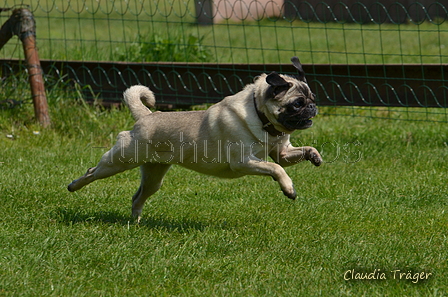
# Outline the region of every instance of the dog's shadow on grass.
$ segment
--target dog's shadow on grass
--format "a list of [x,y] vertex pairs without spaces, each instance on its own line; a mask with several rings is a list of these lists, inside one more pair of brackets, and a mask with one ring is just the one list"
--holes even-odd
[[190,230],[196,230],[203,231],[208,225],[204,223],[185,219],[176,220],[162,217],[147,217],[142,219],[140,223],[137,223],[135,219],[133,219],[131,215],[127,215],[114,211],[106,211],[84,212],[78,209],[64,208],[60,208],[55,211],[53,217],[58,222],[66,225],[70,225],[90,223],[96,223],[127,226],[135,225],[152,229],[164,229],[168,231],[173,231],[184,232]]

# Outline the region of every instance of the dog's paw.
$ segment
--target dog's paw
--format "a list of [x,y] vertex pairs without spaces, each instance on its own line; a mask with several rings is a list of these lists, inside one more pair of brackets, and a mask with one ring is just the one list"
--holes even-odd
[[133,209],[132,212],[132,216],[135,223],[139,224],[141,221],[141,217],[142,209]]
[[291,188],[293,189],[289,191],[283,190],[282,191],[285,196],[292,200],[295,200],[297,196],[296,192],[294,188],[294,187]]
[[322,164],[323,160],[318,151],[314,148],[311,150],[310,150],[308,159],[312,164],[316,166],[320,166]]
[[76,188],[74,186],[74,182],[73,182],[69,184],[67,188],[68,190],[68,191],[72,192],[76,191]]

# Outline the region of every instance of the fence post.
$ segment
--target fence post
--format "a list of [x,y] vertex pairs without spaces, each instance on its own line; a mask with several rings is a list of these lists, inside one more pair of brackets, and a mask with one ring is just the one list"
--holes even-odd
[[201,25],[213,25],[213,0],[195,0],[195,7],[196,13],[197,23]]
[[46,96],[43,76],[43,72],[41,67],[36,44],[36,27],[33,15],[28,9],[22,8],[14,10],[12,15],[3,25],[0,30],[0,50],[13,35],[17,35],[22,42],[29,79],[33,101],[35,114],[36,118],[43,127],[47,127],[51,124]]

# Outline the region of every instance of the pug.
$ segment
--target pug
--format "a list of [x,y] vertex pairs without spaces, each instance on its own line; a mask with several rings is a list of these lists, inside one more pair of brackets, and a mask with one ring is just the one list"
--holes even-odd
[[[315,102],[315,97],[307,83],[301,63],[296,56],[290,59],[299,74],[295,76],[284,75],[274,72],[258,76],[253,83],[245,86],[243,90],[234,95],[226,97],[218,103],[205,110],[200,111],[156,112],[152,113],[149,108],[155,107],[155,96],[147,87],[138,85],[131,87],[124,92],[124,100],[136,122],[132,130],[118,133],[116,144],[104,154],[96,167],[89,168],[86,174],[69,184],[68,190],[74,192],[96,180],[106,178],[129,169],[140,167],[141,175],[141,185],[132,198],[132,214],[139,222],[145,201],[162,186],[163,178],[172,165],[178,165],[205,174],[223,178],[236,178],[248,175],[260,175],[271,176],[279,185],[284,194],[291,199],[295,199],[297,195],[291,179],[283,168],[306,160],[317,166],[321,165],[322,159],[318,151],[311,146],[295,147],[290,144],[290,135],[293,131],[306,129],[312,126],[312,119],[318,112]],[[268,162],[270,157],[274,162]]]

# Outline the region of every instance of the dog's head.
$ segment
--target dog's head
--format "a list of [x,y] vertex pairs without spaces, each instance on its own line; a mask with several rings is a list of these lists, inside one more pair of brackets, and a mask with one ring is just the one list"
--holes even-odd
[[261,89],[263,94],[259,94],[265,99],[256,101],[260,105],[260,111],[264,113],[271,123],[278,129],[286,132],[310,128],[313,124],[311,119],[317,115],[318,111],[315,102],[315,97],[308,85],[301,65],[297,57],[293,57],[291,60],[298,71],[298,75],[294,77],[273,72],[268,75],[263,75],[259,78],[266,82]]

